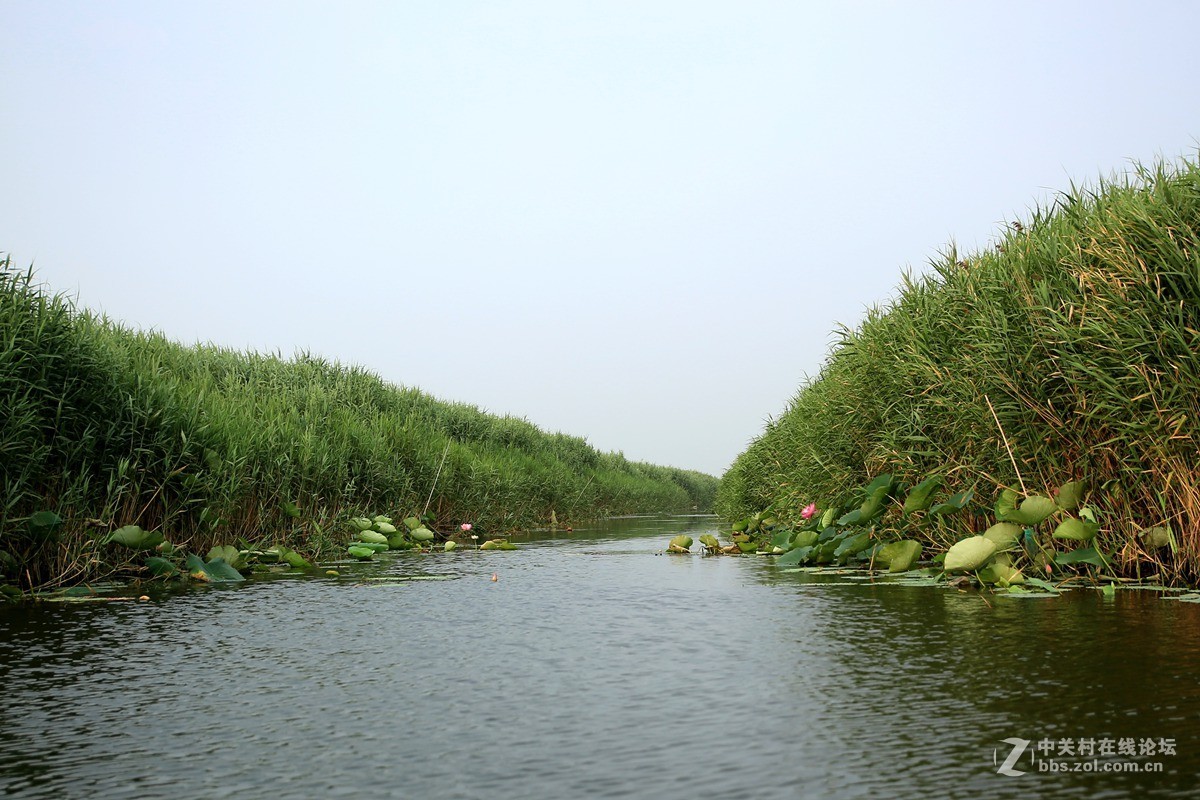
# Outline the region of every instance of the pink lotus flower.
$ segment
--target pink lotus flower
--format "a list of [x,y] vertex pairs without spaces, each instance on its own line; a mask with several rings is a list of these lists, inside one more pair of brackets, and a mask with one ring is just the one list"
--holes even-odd
[[811,519],[817,513],[817,507],[815,503],[811,503],[802,510],[801,515],[802,519],[807,520]]
[[469,523],[463,523],[460,527],[461,531],[465,533],[471,531],[473,526]]

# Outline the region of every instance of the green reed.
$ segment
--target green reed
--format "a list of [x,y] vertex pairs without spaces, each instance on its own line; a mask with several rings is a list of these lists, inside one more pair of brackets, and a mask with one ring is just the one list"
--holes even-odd
[[[35,284],[32,272],[18,270],[5,258],[0,261],[0,477],[4,507],[0,508],[0,568],[9,581],[31,586],[94,578],[121,565],[97,543],[111,527],[132,524],[163,531],[195,552],[240,537],[252,543],[276,543],[311,552],[340,543],[327,532],[336,523],[368,509],[406,514],[421,510],[433,488],[429,511],[444,525],[469,520],[482,530],[502,531],[546,522],[554,511],[561,521],[627,513],[711,508],[717,479],[701,473],[628,461],[620,454],[598,452],[582,438],[543,431],[524,419],[491,415],[469,405],[440,401],[416,389],[393,386],[361,367],[340,365],[306,353],[290,359],[207,346],[183,346],[160,335],[130,329],[76,308],[72,302]],[[41,509],[57,511],[67,522],[54,540],[29,535],[28,517]],[[301,508],[299,521],[283,510],[288,503]]]
[[[793,512],[811,500],[835,502],[872,475],[891,472],[911,484],[938,473],[956,490],[977,487],[979,503],[990,503],[1003,486],[1042,494],[1065,482],[1086,476],[1096,488],[1093,502],[1105,515],[1100,540],[1127,567],[1161,558],[1143,549],[1135,535],[1147,527],[1169,524],[1178,532],[1179,548],[1168,569],[1196,574],[1200,565],[1200,323],[1200,165],[1190,160],[1136,167],[1126,176],[1101,181],[1096,189],[1075,188],[1005,230],[997,247],[964,256],[951,246],[924,276],[905,276],[894,301],[870,312],[857,330],[845,330],[818,376],[802,386],[783,414],[771,422],[724,476],[718,495],[718,510],[738,518],[781,499]],[[962,516],[961,528],[979,527],[986,514]]]

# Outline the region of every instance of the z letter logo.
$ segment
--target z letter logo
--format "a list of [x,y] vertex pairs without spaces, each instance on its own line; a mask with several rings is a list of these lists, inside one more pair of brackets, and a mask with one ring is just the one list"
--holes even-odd
[[[1026,773],[1021,770],[1017,770],[1013,768],[1031,741],[1017,738],[1009,738],[1002,741],[1013,746],[1011,751],[997,770],[998,774],[1009,776],[1019,776]],[[997,757],[997,751],[994,750],[994,763]]]

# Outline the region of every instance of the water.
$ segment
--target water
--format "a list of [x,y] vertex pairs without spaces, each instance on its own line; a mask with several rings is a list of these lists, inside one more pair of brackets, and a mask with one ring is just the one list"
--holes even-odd
[[[763,557],[660,556],[670,535],[712,531],[711,518],[618,520],[572,534],[534,536],[517,551],[406,555],[375,565],[347,565],[341,578],[274,579],[160,594],[150,601],[0,609],[0,785],[6,796],[34,798],[488,798],[815,798],[963,796],[1092,798],[1193,796],[1200,767],[1200,605],[1164,601],[1152,592],[1077,592],[1052,600],[1015,599],[783,571]],[[1162,764],[1162,773],[1038,772],[1037,742],[1082,739],[1176,744],[1174,755],[1100,757],[1101,767]],[[1011,750],[1008,737],[1033,741],[1008,777],[996,771]],[[394,583],[367,580],[387,576],[443,576],[451,579]],[[1092,759],[1055,755],[1068,769]]]

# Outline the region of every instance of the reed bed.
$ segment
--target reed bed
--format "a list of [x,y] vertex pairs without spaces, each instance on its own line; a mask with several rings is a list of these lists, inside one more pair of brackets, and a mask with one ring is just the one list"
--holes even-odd
[[[736,518],[780,500],[780,513],[793,517],[808,501],[833,504],[878,473],[892,473],[911,484],[936,473],[946,477],[949,490],[975,489],[979,506],[961,518],[956,536],[979,530],[988,522],[987,506],[1003,487],[1045,494],[1067,481],[1085,479],[1092,488],[1088,503],[1102,515],[1099,543],[1129,571],[1152,564],[1177,578],[1200,575],[1200,168],[1193,159],[1135,166],[1126,174],[1063,193],[1049,206],[1005,228],[996,247],[964,256],[950,246],[923,276],[905,276],[893,301],[871,311],[856,330],[845,329],[818,375],[801,387],[781,417],[774,419],[725,474],[718,495],[718,511]],[[1173,554],[1146,548],[1137,535],[1146,528],[1171,525],[1178,545]]]
[[[278,543],[316,555],[346,540],[338,524],[354,514],[431,512],[443,526],[471,520],[478,530],[506,531],[533,525],[639,512],[711,510],[717,479],[702,473],[629,461],[620,454],[599,452],[580,437],[542,431],[524,419],[488,414],[470,405],[440,401],[418,390],[391,385],[363,368],[336,364],[306,353],[291,359],[208,346],[184,346],[155,333],[132,330],[78,308],[72,301],[35,283],[32,271],[18,271],[7,257],[0,261],[0,533],[0,567],[7,582],[26,588],[94,579],[122,567],[119,556],[98,544],[112,527],[132,524],[161,531],[195,551],[240,538],[255,544]],[[50,539],[29,535],[30,515],[49,509],[66,521],[59,533]]]

